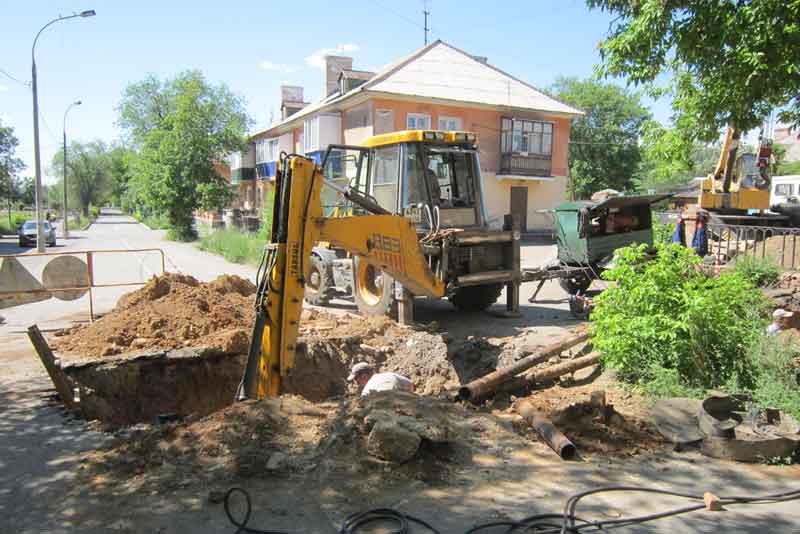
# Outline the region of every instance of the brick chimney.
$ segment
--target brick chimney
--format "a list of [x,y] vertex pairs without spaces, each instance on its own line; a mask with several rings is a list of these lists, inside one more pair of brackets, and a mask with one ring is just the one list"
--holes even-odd
[[352,70],[353,59],[351,57],[339,56],[325,56],[325,96],[329,95],[339,88],[339,75],[344,70]]
[[283,85],[281,88],[281,121],[303,108],[307,104],[304,102],[303,91],[303,87],[299,86],[293,86]]

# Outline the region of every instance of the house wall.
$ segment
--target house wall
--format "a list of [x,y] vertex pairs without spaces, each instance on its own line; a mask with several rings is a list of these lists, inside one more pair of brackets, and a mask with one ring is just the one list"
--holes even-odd
[[[510,212],[510,201],[511,187],[524,187],[528,189],[527,230],[552,230],[552,219],[546,214],[541,214],[539,210],[552,208],[566,199],[568,159],[568,147],[570,119],[533,112],[505,112],[494,110],[379,98],[371,99],[374,124],[380,110],[392,110],[395,130],[406,130],[408,112],[430,114],[432,127],[436,128],[440,116],[461,117],[463,129],[477,134],[486,205],[490,224],[495,227],[502,226],[504,215]],[[500,165],[500,141],[501,119],[503,115],[552,122],[554,126],[551,180],[529,177],[523,180],[497,178]],[[357,133],[345,130],[343,138],[358,137]]]

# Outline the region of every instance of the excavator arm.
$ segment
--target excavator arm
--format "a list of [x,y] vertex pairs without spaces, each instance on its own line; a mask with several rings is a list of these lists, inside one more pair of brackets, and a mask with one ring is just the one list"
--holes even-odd
[[319,241],[327,241],[357,255],[392,276],[415,294],[442,297],[445,293],[445,284],[433,274],[421,249],[414,223],[406,218],[388,213],[368,199],[354,195],[347,198],[376,214],[351,217],[327,218],[322,216],[320,193],[324,180],[320,167],[305,157],[293,155],[284,158],[276,177],[275,205],[273,209],[273,232],[260,269],[256,299],[256,319],[247,363],[238,398],[265,398],[281,394],[281,378],[290,374],[293,367],[306,279],[309,275],[311,249]]

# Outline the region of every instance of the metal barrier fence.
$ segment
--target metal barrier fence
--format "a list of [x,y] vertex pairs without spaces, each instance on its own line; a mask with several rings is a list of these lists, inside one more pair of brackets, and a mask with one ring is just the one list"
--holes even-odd
[[[3,273],[13,282],[7,285],[20,284],[36,285],[35,288],[4,290],[0,282],[0,301],[28,295],[35,298],[22,301],[22,303],[48,299],[53,296],[61,300],[76,300],[88,292],[89,296],[89,318],[92,323],[94,319],[94,306],[93,289],[142,285],[146,284],[146,280],[126,281],[107,283],[98,283],[96,279],[95,259],[106,254],[159,253],[160,258],[161,273],[150,272],[154,275],[165,273],[165,255],[161,248],[145,248],[143,249],[113,249],[36,253],[17,255],[0,255],[0,261],[3,265]],[[27,271],[20,261],[48,256],[56,257],[45,264],[40,281]],[[13,261],[13,265],[7,266],[5,260]],[[85,262],[79,258],[85,256]],[[4,278],[1,282],[7,282]]]
[[762,258],[771,257],[783,268],[791,269],[800,268],[800,242],[800,228],[789,228],[757,226],[729,225],[712,223],[708,226],[709,232],[709,252],[726,261],[738,256],[750,256]]

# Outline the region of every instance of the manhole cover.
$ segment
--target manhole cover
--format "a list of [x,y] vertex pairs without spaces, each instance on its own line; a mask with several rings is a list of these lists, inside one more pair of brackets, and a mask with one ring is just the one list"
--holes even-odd
[[55,291],[51,294],[57,299],[67,301],[75,300],[83,296],[87,292],[88,276],[88,271],[86,263],[82,260],[74,256],[58,256],[50,261],[45,267],[43,271],[42,279],[44,287],[50,290],[54,289],[75,288],[85,287],[83,289],[79,289],[68,291]]

